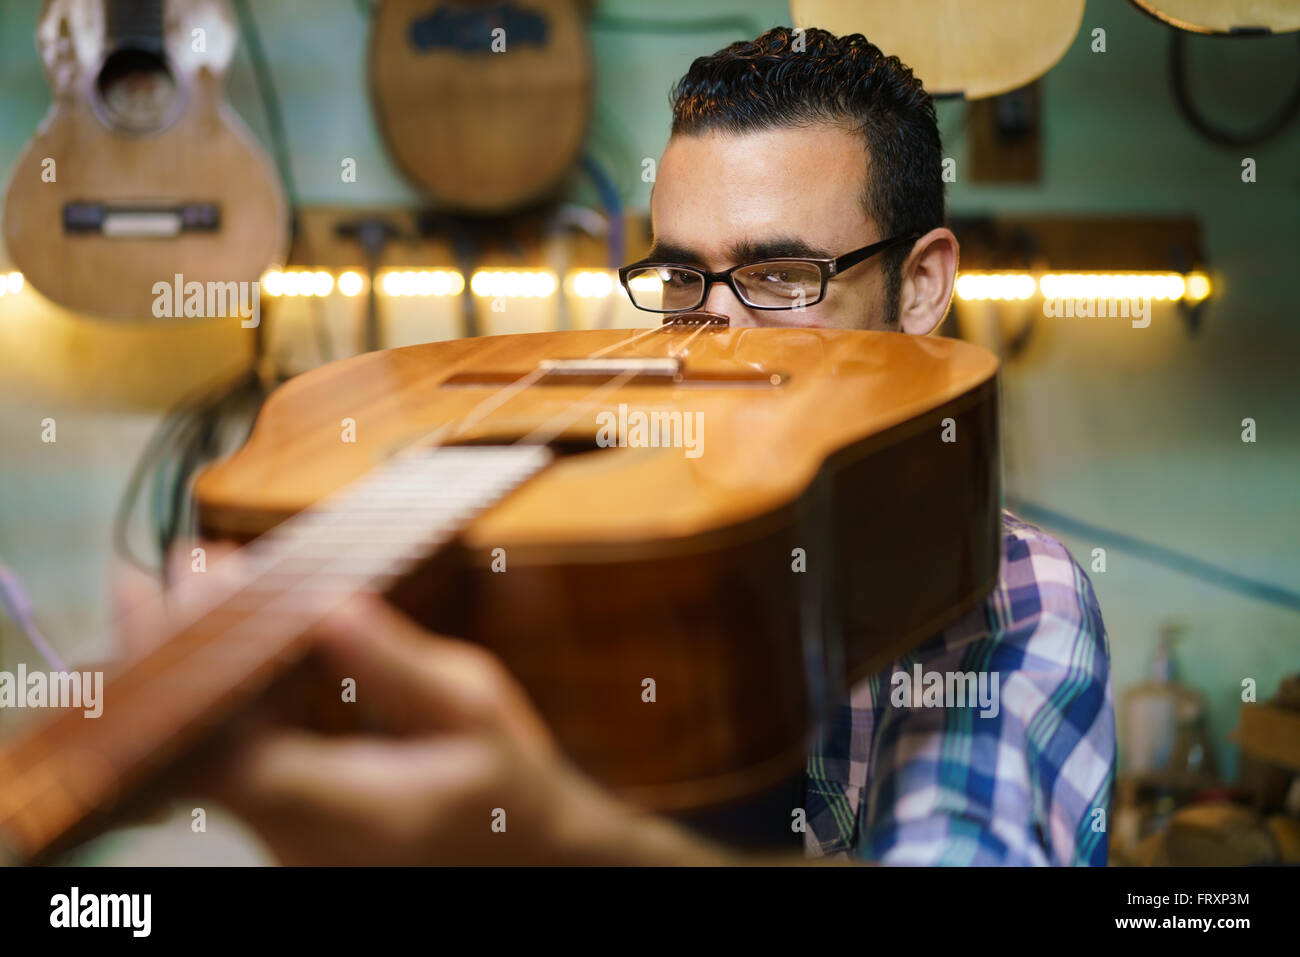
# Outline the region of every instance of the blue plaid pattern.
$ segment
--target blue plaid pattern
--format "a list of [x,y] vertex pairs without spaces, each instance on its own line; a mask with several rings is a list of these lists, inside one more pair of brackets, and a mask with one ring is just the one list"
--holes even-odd
[[[944,632],[851,690],[850,701],[838,708],[807,763],[805,848],[810,855],[853,855],[890,865],[1105,865],[1116,748],[1108,644],[1100,611],[1089,579],[1063,545],[1038,528],[1003,511],[1004,549],[998,584],[986,601]],[[912,675],[919,663],[922,673],[972,672],[998,676],[999,709],[983,717],[979,706],[922,707],[904,698],[899,671]]]

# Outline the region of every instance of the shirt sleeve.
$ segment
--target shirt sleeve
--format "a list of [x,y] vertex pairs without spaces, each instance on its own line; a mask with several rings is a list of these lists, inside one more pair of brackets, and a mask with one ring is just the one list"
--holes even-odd
[[[899,662],[878,691],[870,786],[859,807],[857,854],[882,863],[912,865],[1105,865],[1116,746],[1106,633],[1090,581],[1062,545],[1032,526],[1022,525],[1010,532],[1004,571],[979,623]],[[980,701],[956,707],[927,707],[897,675],[904,670],[914,679],[919,674],[973,674],[989,691]]]

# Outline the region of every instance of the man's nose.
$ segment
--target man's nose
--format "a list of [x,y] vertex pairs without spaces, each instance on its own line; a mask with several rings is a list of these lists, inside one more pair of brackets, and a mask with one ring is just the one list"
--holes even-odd
[[714,284],[709,290],[704,302],[699,308],[705,311],[727,316],[731,328],[758,326],[753,314],[729,287],[724,283],[719,282]]

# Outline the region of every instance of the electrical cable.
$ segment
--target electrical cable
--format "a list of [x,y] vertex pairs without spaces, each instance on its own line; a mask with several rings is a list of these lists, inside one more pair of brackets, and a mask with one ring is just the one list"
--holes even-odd
[[[313,255],[313,247],[301,225],[300,215],[301,199],[293,173],[291,155],[281,102],[266,55],[259,28],[248,0],[235,0],[238,19],[248,47],[255,82],[270,135],[273,155],[288,197],[290,209],[290,234],[301,242],[304,251],[310,260]],[[316,349],[321,363],[332,361],[336,356],[326,330],[320,300],[313,296],[311,300]]]
[[1171,35],[1169,64],[1171,81],[1177,105],[1185,120],[1205,138],[1216,145],[1229,148],[1239,148],[1259,145],[1274,137],[1284,129],[1300,110],[1300,73],[1289,96],[1274,113],[1251,129],[1241,132],[1226,130],[1211,123],[1192,101],[1187,66],[1187,34],[1176,29]]
[[[193,530],[193,506],[190,497],[190,480],[199,467],[245,439],[267,392],[267,385],[253,367],[180,402],[164,418],[136,462],[114,517],[112,535],[114,549],[123,559],[151,576],[165,576],[166,557],[177,538]],[[148,531],[159,556],[155,565],[137,555],[130,543],[130,528],[147,482],[149,487]],[[236,421],[240,424],[235,442],[223,441],[219,431]]]
[[269,129],[277,165],[289,196],[291,209],[296,217],[299,197],[290,160],[290,154],[279,97],[273,82],[256,21],[253,16],[248,0],[234,0],[240,26],[248,47],[255,80]]

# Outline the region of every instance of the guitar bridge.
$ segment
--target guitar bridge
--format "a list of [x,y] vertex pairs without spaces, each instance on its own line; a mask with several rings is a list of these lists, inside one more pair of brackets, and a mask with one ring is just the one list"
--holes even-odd
[[717,326],[723,328],[729,328],[729,318],[723,315],[704,311],[694,311],[686,313],[666,316],[662,325],[677,325],[694,327],[701,326]]
[[83,202],[68,202],[63,208],[63,223],[65,234],[96,234],[110,238],[171,238],[186,232],[214,232],[220,228],[220,209],[215,203],[207,203],[116,205],[105,203]]
[[595,358],[549,359],[540,361],[538,367],[545,372],[546,376],[575,377],[585,380],[599,379],[605,380],[627,375],[637,380],[656,379],[673,381],[681,378],[683,364],[681,359],[669,357],[627,357],[623,358]]

